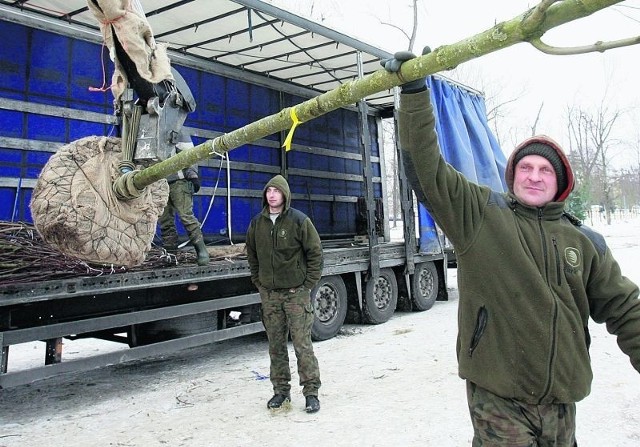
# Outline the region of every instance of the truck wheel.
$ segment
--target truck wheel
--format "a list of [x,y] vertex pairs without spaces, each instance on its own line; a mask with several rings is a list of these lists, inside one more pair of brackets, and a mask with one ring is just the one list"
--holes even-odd
[[420,311],[425,311],[431,308],[437,299],[439,284],[437,268],[433,262],[425,262],[416,265],[414,273],[411,278],[412,304],[414,309]]
[[368,281],[366,287],[363,308],[363,318],[365,323],[372,324],[378,324],[383,323],[389,320],[395,311],[398,297],[398,289],[396,277],[392,269],[386,268],[380,270],[379,276]]
[[322,277],[318,284],[314,289],[311,294],[315,317],[311,332],[312,339],[316,341],[326,340],[334,337],[338,332],[342,326],[345,320],[347,312],[347,292],[343,279],[338,275]]

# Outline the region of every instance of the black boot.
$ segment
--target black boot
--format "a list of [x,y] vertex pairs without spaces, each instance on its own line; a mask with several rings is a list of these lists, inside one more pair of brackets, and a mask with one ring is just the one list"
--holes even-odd
[[311,395],[309,395],[305,397],[306,401],[305,410],[308,413],[314,413],[320,410],[320,403],[317,396]]
[[268,401],[267,406],[270,409],[276,409],[281,408],[284,403],[286,402],[290,402],[290,395],[280,394],[276,394]]

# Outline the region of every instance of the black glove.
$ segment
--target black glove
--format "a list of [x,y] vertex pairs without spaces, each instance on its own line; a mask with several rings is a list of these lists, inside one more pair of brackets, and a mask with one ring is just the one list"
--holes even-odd
[[200,182],[198,178],[192,178],[188,180],[193,184],[193,188],[195,194],[196,193],[200,190],[201,186]]
[[[416,55],[408,51],[395,52],[394,58],[380,61],[380,63],[386,71],[394,73],[399,73],[402,63],[403,63],[416,57]],[[401,85],[401,93],[415,93],[426,90],[426,77],[414,80]],[[429,46],[425,46],[422,51],[422,55],[430,54],[431,50]]]

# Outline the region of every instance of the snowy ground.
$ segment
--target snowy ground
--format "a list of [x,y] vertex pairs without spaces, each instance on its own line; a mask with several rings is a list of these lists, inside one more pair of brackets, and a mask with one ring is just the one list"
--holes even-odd
[[[268,446],[469,446],[472,433],[466,407],[464,382],[457,376],[455,349],[457,298],[455,270],[449,269],[450,301],[437,303],[430,311],[422,313],[397,313],[388,323],[378,326],[348,325],[341,336],[315,344],[323,381],[320,395],[322,410],[310,416],[303,411],[304,402],[294,373],[293,405],[286,411],[272,412],[266,409],[266,402],[271,396],[270,382],[263,377],[268,374],[267,344],[263,333],[190,350],[171,356],[108,367],[85,373],[45,380],[24,386],[0,391],[0,447],[27,446]],[[592,356],[595,378],[591,395],[578,405],[578,441],[581,447],[640,446],[640,379],[603,326],[592,324]],[[594,226],[605,235],[625,274],[640,283],[640,219],[615,221],[609,228],[595,221]],[[64,355],[75,356],[88,350],[113,349],[93,340],[65,341]],[[23,366],[41,358],[38,343],[10,351],[12,360]]]

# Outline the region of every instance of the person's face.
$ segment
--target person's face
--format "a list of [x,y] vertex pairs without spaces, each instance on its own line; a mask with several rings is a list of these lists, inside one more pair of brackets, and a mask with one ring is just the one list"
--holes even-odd
[[282,192],[278,188],[274,187],[268,187],[266,191],[266,198],[271,212],[281,212],[284,207],[284,196]]
[[526,205],[540,207],[545,205],[553,200],[557,193],[557,182],[555,170],[549,161],[544,157],[537,155],[527,155],[518,162],[515,167],[513,188],[515,196]]

